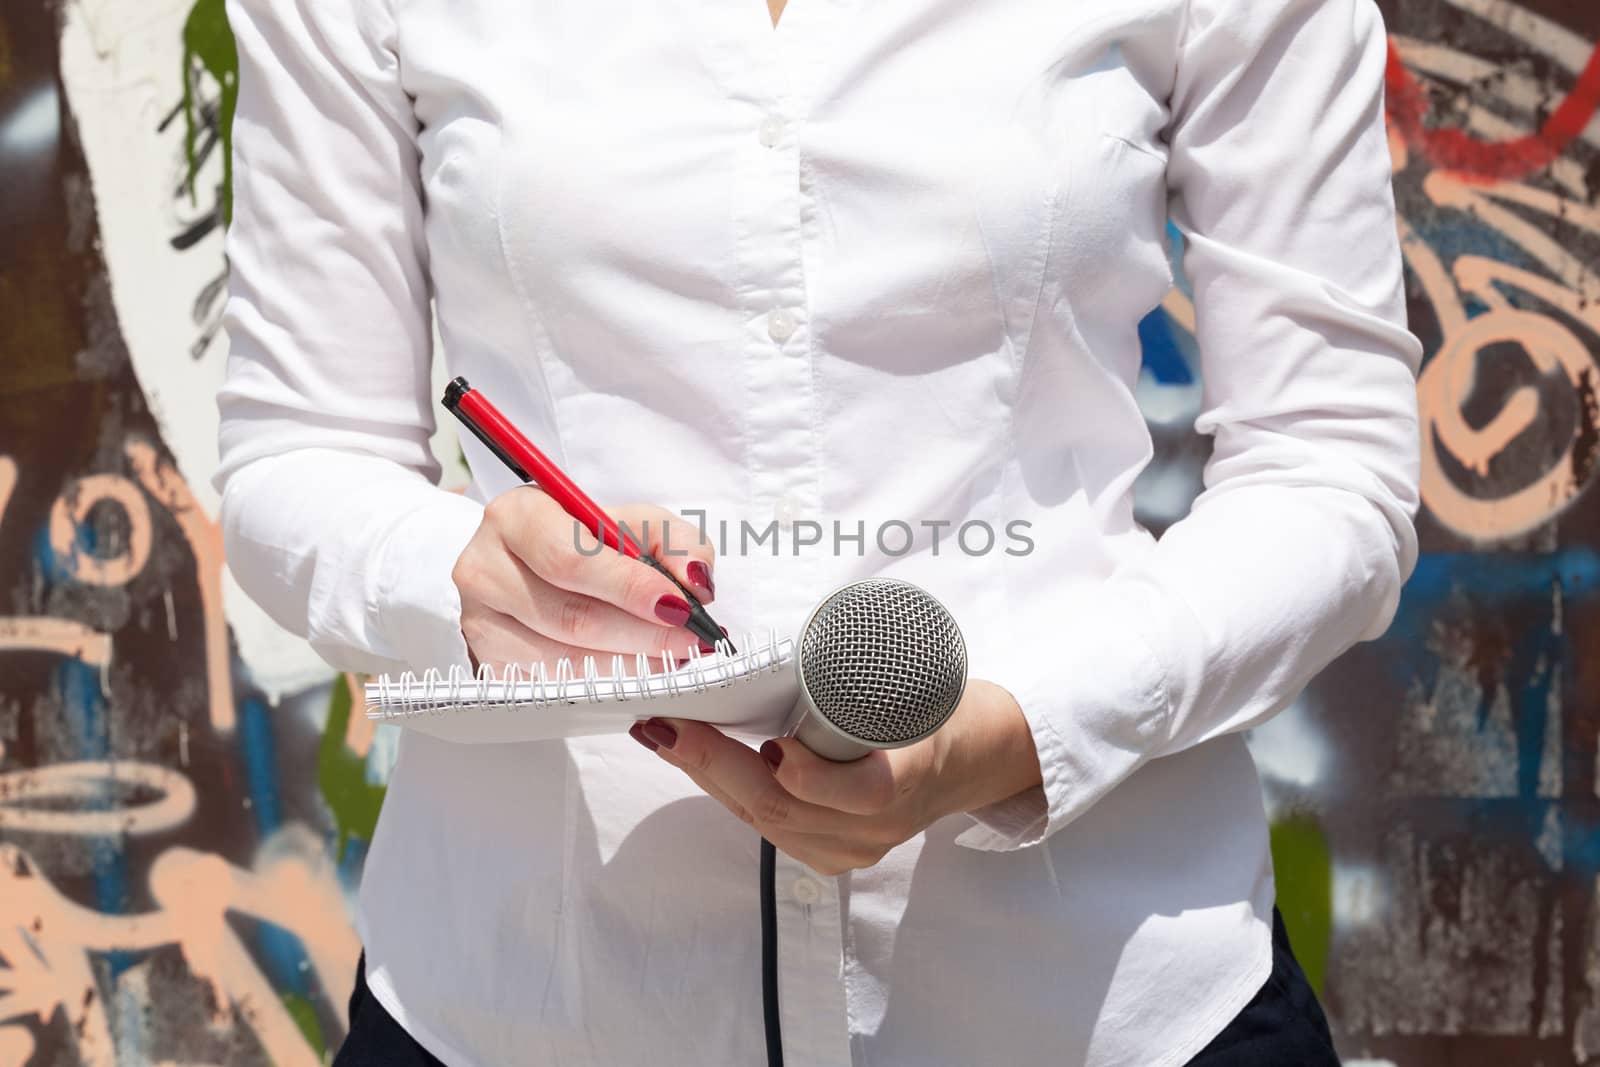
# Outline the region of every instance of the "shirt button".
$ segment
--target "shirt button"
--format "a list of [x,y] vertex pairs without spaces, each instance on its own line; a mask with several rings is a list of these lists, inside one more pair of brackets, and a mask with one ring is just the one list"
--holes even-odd
[[797,322],[794,315],[786,309],[776,309],[768,313],[767,322],[769,336],[776,342],[781,344],[789,339],[794,333],[797,328]]
[[795,879],[792,889],[793,898],[799,903],[805,905],[815,904],[821,898],[821,889],[817,882],[811,878],[802,876]]
[[789,529],[801,513],[801,505],[795,497],[785,496],[778,500],[774,508],[774,517],[779,526],[784,529]]
[[759,126],[758,135],[761,144],[769,148],[777,146],[782,138],[784,127],[782,120],[777,117],[768,115]]

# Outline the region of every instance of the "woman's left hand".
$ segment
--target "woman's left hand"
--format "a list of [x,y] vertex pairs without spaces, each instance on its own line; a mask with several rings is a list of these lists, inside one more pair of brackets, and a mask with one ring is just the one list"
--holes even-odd
[[763,744],[759,753],[706,724],[692,720],[659,718],[634,724],[631,736],[689,775],[701,788],[784,852],[825,876],[874,865],[891,849],[946,815],[976,809],[1041,783],[1040,770],[1028,724],[1014,698],[1003,688],[982,680],[971,680],[950,719],[930,737],[904,748],[873,751],[855,762],[834,762],[816,755],[794,738],[774,739]]

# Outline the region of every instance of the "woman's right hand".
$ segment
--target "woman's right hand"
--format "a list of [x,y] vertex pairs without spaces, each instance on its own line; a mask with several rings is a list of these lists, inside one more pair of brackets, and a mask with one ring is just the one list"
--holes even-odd
[[[606,670],[613,655],[625,654],[630,672],[636,652],[658,658],[664,649],[683,660],[693,646],[712,651],[681,625],[689,606],[672,583],[651,567],[604,547],[540,488],[524,485],[501,494],[487,505],[478,529],[453,566],[452,579],[461,596],[461,628],[474,664],[491,664],[498,672],[508,664],[571,658],[575,664],[592,654]],[[660,560],[703,604],[713,601],[713,550],[694,526],[657,507],[637,505],[606,510],[642,548]]]

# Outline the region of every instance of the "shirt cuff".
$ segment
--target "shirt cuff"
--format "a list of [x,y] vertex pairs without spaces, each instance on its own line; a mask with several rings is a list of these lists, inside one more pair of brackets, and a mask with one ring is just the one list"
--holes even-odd
[[431,667],[447,674],[452,666],[471,672],[467,646],[460,627],[461,606],[459,593],[451,576],[454,565],[481,522],[484,505],[458,494],[436,489],[436,495],[393,529],[380,550],[374,592],[367,605],[369,633],[383,635],[392,657],[419,675]]
[[1013,694],[1029,726],[1040,765],[1042,784],[1000,801],[966,812],[975,824],[955,837],[956,844],[976,850],[1009,851],[1040,843],[1076,818],[1146,761],[1166,736],[1168,703],[1165,673],[1129,597],[1106,591],[1088,598],[1062,597],[1074,605],[1070,623],[1035,627],[1032,632],[1051,634],[1049,649],[1017,643],[999,666],[999,676],[990,678]]

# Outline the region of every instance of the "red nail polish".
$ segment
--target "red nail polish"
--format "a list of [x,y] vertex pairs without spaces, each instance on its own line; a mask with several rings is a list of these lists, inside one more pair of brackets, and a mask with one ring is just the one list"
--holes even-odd
[[691,612],[689,604],[682,598],[674,594],[664,594],[657,600],[654,609],[656,616],[670,625],[681,626],[689,619]]
[[628,730],[629,735],[652,752],[658,748],[657,744],[644,736],[642,728],[644,723],[639,722],[635,722]]
[[703,654],[714,654],[717,649],[713,646],[702,641],[699,646],[699,651]]
[[674,728],[660,719],[652,718],[642,723],[640,729],[645,738],[654,742],[656,746],[662,747],[670,750],[674,747],[677,740],[677,734]]
[[714,596],[714,585],[709,567],[703,561],[693,560],[687,564],[686,570],[690,584],[703,588],[708,595]]
[[773,772],[777,771],[783,759],[783,749],[775,740],[768,740],[762,744],[759,751],[763,759]]

